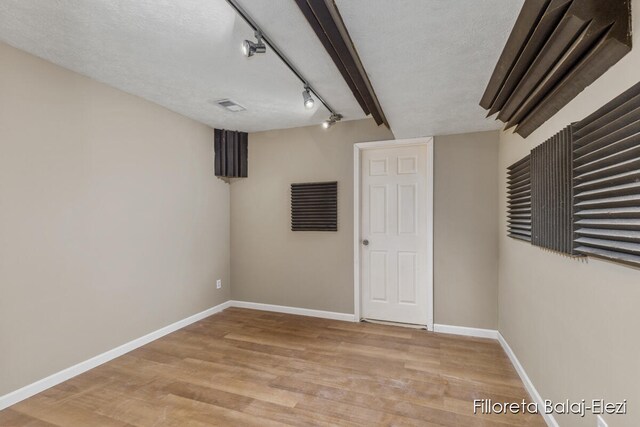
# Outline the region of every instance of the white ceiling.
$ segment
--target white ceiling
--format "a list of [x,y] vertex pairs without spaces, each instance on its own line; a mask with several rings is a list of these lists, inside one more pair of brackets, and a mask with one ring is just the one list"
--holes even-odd
[[336,3],[396,138],[440,135],[497,129],[501,127],[500,123],[490,119],[485,119],[486,113],[478,104],[524,0],[336,0]]
[[[247,59],[239,53],[241,40],[253,38],[253,32],[224,0],[1,0],[0,5],[0,40],[57,64],[154,102],[213,127],[243,130],[248,132],[320,124],[329,114],[317,101],[314,111],[305,110],[302,103],[302,85],[272,52]],[[484,118],[486,112],[477,105],[524,0],[335,0],[395,135],[400,138],[455,133],[500,128],[497,122]],[[239,0],[242,5],[336,111],[344,115],[347,120],[363,118],[363,113],[340,74],[293,0]],[[211,103],[228,97],[247,108],[245,112],[231,113]]]
[[[294,127],[322,123],[330,114],[318,103],[311,112],[303,107],[301,83],[272,52],[246,59],[239,50],[243,39],[253,39],[253,31],[224,0],[1,0],[0,5],[0,40],[59,65],[154,102],[213,127],[251,131]],[[348,120],[365,117],[345,82],[293,1],[273,0],[244,0],[245,7],[280,48],[286,53],[323,97]],[[229,98],[246,107],[247,111],[236,113],[228,112],[210,101]]]

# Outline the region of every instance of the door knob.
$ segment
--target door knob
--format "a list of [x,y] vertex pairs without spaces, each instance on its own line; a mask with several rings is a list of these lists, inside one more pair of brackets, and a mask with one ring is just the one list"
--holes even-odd
[[362,243],[364,246],[368,246],[369,245],[369,241],[366,239],[362,241]]

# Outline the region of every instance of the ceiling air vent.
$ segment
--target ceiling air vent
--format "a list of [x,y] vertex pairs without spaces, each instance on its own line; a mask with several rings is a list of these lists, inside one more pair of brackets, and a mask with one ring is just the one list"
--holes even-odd
[[220,99],[222,100],[218,100],[214,101],[217,105],[231,112],[239,112],[247,110],[244,107],[229,99]]

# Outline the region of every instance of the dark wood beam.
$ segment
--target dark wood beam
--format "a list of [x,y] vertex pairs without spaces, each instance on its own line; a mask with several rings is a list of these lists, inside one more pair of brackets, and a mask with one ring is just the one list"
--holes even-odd
[[322,0],[295,0],[298,6],[337,67],[365,114],[371,114],[378,125],[383,124],[389,127],[386,118],[364,68],[337,8],[333,2]]

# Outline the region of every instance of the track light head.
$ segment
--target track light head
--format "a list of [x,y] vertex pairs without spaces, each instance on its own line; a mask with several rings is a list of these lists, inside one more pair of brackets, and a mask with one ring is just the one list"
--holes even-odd
[[306,109],[310,109],[313,108],[314,104],[314,100],[310,92],[310,88],[307,86],[305,86],[305,89],[302,94],[303,95],[304,105]]
[[244,40],[242,44],[242,51],[244,55],[244,56],[248,57],[252,55],[253,55],[252,48],[255,43],[252,42],[248,40]]
[[334,113],[332,114],[331,114],[330,118],[322,123],[322,127],[325,129],[329,129],[331,127],[336,123],[342,119],[342,115]]
[[246,57],[250,57],[257,53],[266,53],[266,45],[262,40],[262,36],[261,32],[257,31],[256,30],[255,35],[257,42],[253,42],[249,40],[244,40],[242,44],[242,52]]

